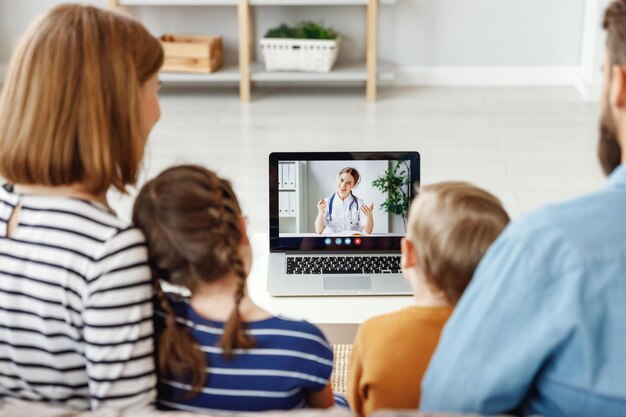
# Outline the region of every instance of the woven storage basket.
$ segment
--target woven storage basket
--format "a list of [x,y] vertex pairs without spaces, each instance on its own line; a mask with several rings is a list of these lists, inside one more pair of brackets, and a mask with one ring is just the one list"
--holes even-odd
[[316,72],[329,72],[334,64],[338,55],[339,45],[339,39],[331,40],[303,39],[273,38],[264,38],[260,40],[261,49],[263,53],[265,66],[268,71],[293,71]]

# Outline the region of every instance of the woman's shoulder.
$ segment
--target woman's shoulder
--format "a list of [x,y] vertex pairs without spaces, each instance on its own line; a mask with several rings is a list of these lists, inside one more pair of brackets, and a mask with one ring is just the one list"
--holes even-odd
[[[101,204],[84,199],[57,195],[21,194],[15,192],[10,184],[5,184],[0,189],[0,220],[7,221],[15,208],[20,207],[20,221],[33,227],[46,228],[46,240],[55,244],[55,249],[67,250],[79,257],[98,263],[105,260],[110,264],[117,262],[123,257],[130,256],[141,262],[147,255],[141,252],[145,244],[145,239],[141,231],[128,222],[117,217],[115,213]],[[37,244],[38,240],[31,240],[33,245]],[[43,245],[38,248],[47,247]]]
[[113,210],[100,203],[82,198],[60,195],[24,194],[14,192],[10,184],[6,184],[0,188],[0,201],[6,205],[15,206],[19,205],[24,212],[23,216],[28,216],[29,222],[46,224],[51,222],[60,227],[64,227],[73,230],[83,230],[90,236],[97,240],[104,242],[120,234],[126,233],[132,235],[137,235],[136,231],[130,222],[119,218]]

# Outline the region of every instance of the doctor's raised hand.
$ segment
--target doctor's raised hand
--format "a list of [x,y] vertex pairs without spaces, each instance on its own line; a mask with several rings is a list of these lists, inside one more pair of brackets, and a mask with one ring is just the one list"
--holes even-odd
[[369,234],[371,234],[373,230],[374,223],[373,214],[374,209],[374,205],[373,202],[370,206],[366,205],[361,206],[361,210],[365,216],[367,220],[363,228],[363,231]]
[[327,208],[327,204],[325,200],[326,199],[321,199],[318,203],[317,207],[318,209],[318,215],[321,214],[323,215],[325,211]]
[[318,202],[317,206],[318,212],[315,222],[315,227],[316,233],[321,234],[324,230],[324,214],[328,206],[325,200],[326,199],[322,199]]

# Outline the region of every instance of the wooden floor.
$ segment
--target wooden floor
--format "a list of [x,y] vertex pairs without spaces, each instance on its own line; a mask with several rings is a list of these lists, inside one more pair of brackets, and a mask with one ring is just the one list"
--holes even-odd
[[[251,104],[241,104],[234,88],[193,88],[165,90],[161,93],[162,117],[150,136],[142,182],[168,166],[184,163],[197,163],[213,169],[233,182],[249,221],[249,229],[254,232],[267,232],[268,194],[267,154],[272,151],[418,150],[422,156],[422,182],[426,184],[449,179],[467,180],[486,188],[501,198],[513,218],[541,205],[571,197],[600,188],[604,180],[596,159],[597,124],[598,116],[597,104],[584,103],[573,88],[381,88],[378,102],[369,104],[364,100],[363,88],[337,88],[256,89]],[[112,203],[122,217],[129,218],[132,196],[111,195]]]

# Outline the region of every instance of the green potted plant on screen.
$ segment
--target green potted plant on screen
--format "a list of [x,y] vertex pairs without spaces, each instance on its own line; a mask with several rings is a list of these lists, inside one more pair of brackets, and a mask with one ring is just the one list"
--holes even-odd
[[382,211],[392,214],[401,216],[406,230],[406,223],[410,201],[410,195],[409,191],[410,181],[410,169],[407,161],[390,162],[390,166],[382,175],[372,182],[372,186],[381,191],[387,198],[381,205]]

